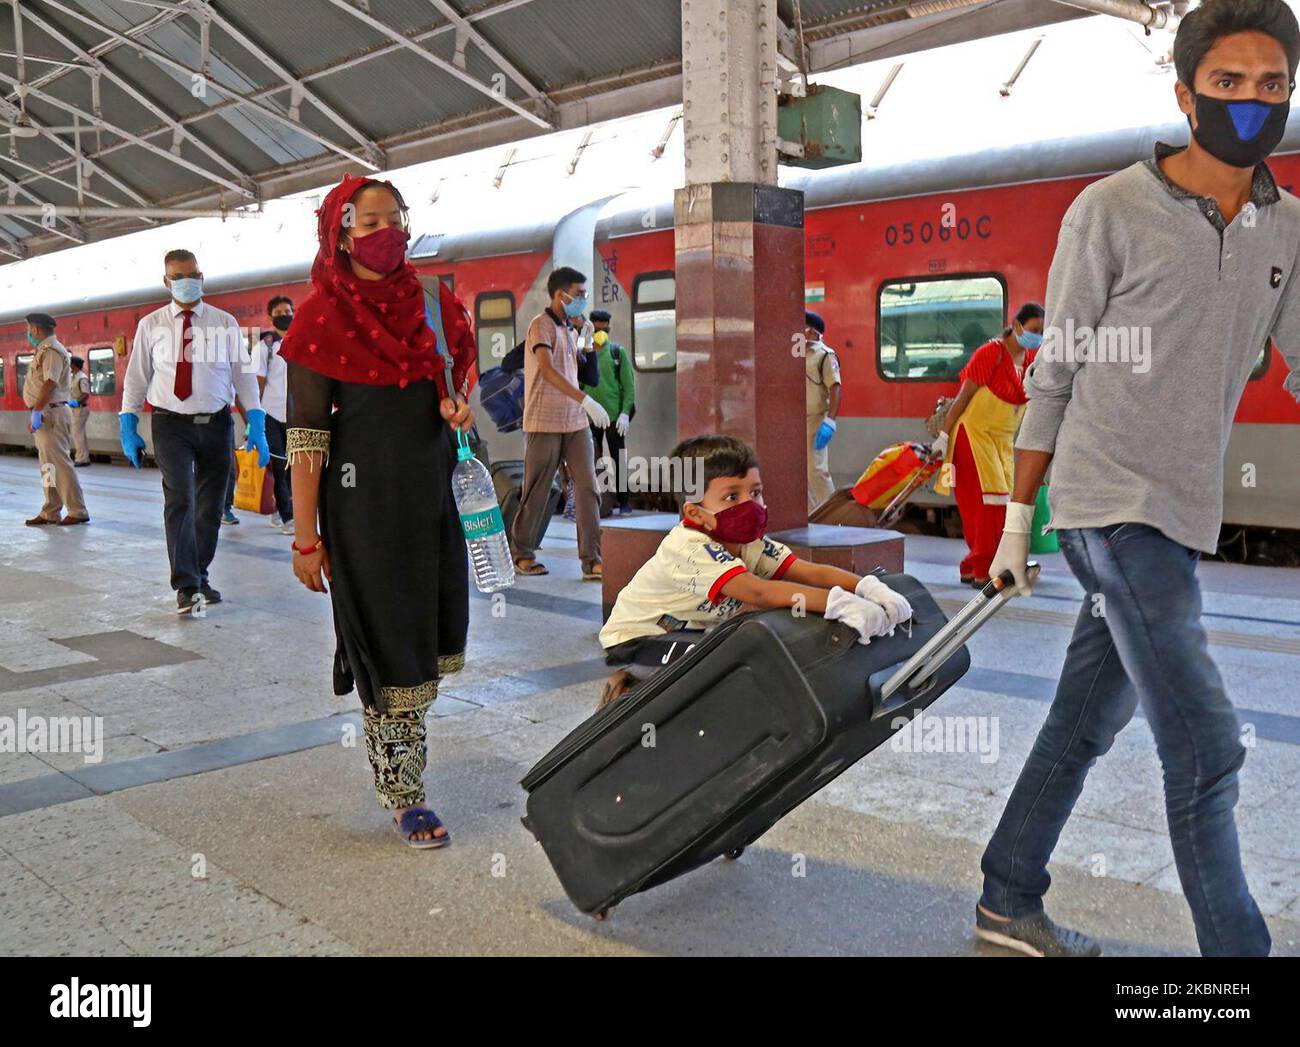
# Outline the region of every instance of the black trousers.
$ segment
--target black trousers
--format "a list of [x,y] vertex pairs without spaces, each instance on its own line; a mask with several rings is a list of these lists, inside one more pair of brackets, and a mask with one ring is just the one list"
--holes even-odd
[[284,523],[288,524],[293,518],[292,498],[289,467],[287,461],[287,425],[267,414],[265,422],[267,439],[270,453],[270,467],[272,471],[274,496],[277,512]]
[[619,667],[630,673],[638,682],[648,679],[656,673],[689,652],[705,636],[705,630],[695,629],[681,629],[674,631],[627,641],[606,650],[606,664]]
[[164,501],[164,522],[173,589],[196,588],[208,582],[208,568],[215,555],[232,454],[232,421],[227,409],[210,416],[208,423],[196,424],[186,416],[176,416],[153,412],[151,422],[155,457],[162,474]]
[[[625,447],[625,437],[619,434],[612,421],[608,428],[600,429],[593,425],[591,427],[595,457],[599,473],[599,464],[602,458],[602,435],[608,447],[609,456],[613,459],[616,479],[616,496],[618,507],[623,508],[629,507],[630,499],[622,454]],[[605,490],[606,480],[600,484],[600,490]]]
[[232,448],[230,455],[230,465],[228,481],[224,501],[224,510],[228,513],[233,510],[233,503],[236,491],[239,471],[237,459]]

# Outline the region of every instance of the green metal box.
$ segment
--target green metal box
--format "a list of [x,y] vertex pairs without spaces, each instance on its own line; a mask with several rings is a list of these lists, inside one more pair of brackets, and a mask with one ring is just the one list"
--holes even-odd
[[809,85],[807,96],[803,98],[786,95],[780,96],[778,112],[778,135],[781,139],[801,144],[806,152],[803,158],[781,154],[781,162],[792,166],[818,169],[860,162],[862,158],[861,133],[862,120],[861,97],[857,94],[827,86]]

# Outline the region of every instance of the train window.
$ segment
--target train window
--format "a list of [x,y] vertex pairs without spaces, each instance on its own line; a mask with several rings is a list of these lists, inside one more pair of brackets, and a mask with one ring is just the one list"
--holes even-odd
[[974,350],[1003,331],[1006,317],[1006,291],[1004,281],[997,275],[966,275],[951,277],[896,280],[881,285],[877,304],[878,371],[885,380],[947,382],[955,381]]
[[115,373],[114,350],[108,346],[88,350],[88,375],[90,382],[92,395],[111,395],[115,393]]
[[30,364],[33,358],[33,354],[24,354],[16,357],[16,366],[15,371],[17,392],[21,395],[23,387]]
[[511,292],[485,292],[479,294],[475,301],[475,323],[479,357],[478,366],[480,374],[489,369],[500,365],[504,357],[516,345],[515,300]]
[[1265,344],[1261,351],[1257,361],[1249,376],[1249,380],[1255,380],[1263,378],[1268,371],[1271,364],[1271,340],[1266,340]]
[[634,367],[641,371],[670,371],[676,367],[675,320],[675,276],[671,272],[640,274],[635,278],[633,289],[632,342]]

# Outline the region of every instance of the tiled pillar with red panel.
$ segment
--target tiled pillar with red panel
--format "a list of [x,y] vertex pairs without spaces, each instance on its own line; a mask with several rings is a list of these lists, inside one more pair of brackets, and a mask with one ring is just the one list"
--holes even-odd
[[677,398],[678,438],[715,432],[740,438],[755,448],[759,457],[771,531],[806,525],[805,371],[798,340],[804,328],[804,241],[802,192],[747,182],[718,182],[679,189],[675,201],[677,316]]

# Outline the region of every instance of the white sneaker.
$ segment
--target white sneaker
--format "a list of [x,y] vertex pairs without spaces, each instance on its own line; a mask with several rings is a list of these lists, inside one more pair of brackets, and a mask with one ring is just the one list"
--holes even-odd
[[281,527],[281,534],[293,536],[295,533],[295,529],[292,521],[289,522]]
[[270,526],[274,527],[278,527],[282,526],[282,522],[278,513],[273,513],[270,518]]

